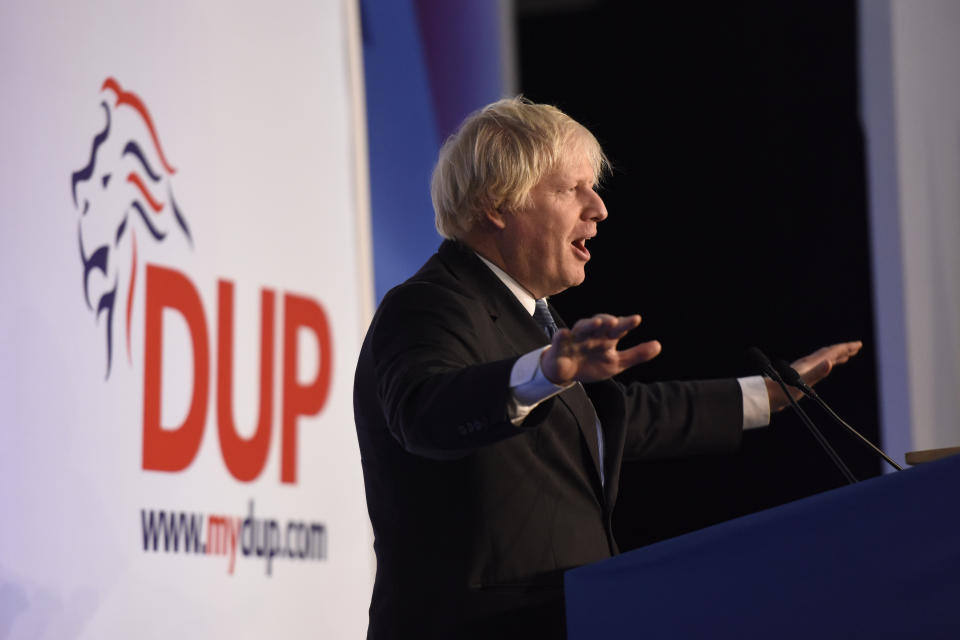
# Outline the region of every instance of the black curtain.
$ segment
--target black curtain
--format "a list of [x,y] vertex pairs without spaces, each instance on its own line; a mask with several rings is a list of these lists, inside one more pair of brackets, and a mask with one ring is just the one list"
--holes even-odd
[[[752,374],[742,355],[747,346],[758,345],[771,355],[791,360],[827,343],[863,339],[864,352],[822,384],[819,391],[847,420],[876,442],[878,426],[863,136],[858,115],[856,18],[855,2],[692,3],[574,2],[559,8],[519,1],[517,5],[520,91],[532,100],[555,104],[594,131],[613,163],[615,171],[601,190],[611,214],[592,243],[586,283],[553,299],[568,322],[598,312],[641,313],[645,319],[633,340],[659,338],[665,349],[658,359],[624,374],[626,380],[688,379]],[[841,485],[845,481],[794,416],[784,412],[768,428],[747,432],[741,452],[733,457],[627,464],[615,519],[618,539],[625,550]],[[807,409],[859,478],[879,474],[880,463],[810,404]]]

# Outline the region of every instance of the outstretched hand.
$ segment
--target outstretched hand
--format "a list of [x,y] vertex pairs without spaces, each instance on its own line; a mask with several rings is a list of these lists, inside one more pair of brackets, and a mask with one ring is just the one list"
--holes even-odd
[[576,381],[587,383],[608,379],[637,364],[651,360],[661,352],[661,344],[657,341],[648,341],[622,351],[617,349],[618,342],[630,331],[639,326],[642,318],[638,315],[617,317],[607,314],[599,314],[590,318],[581,319],[570,329],[561,329],[554,335],[550,347],[543,352],[540,362],[542,373],[553,383],[562,386]]
[[[845,363],[862,349],[862,341],[853,341],[833,345],[821,348],[814,352],[793,362],[791,366],[799,373],[802,380],[811,387],[831,373],[834,366]],[[788,406],[789,400],[777,384],[770,379],[766,380],[771,412],[777,412]],[[795,401],[804,395],[797,389],[790,389]]]

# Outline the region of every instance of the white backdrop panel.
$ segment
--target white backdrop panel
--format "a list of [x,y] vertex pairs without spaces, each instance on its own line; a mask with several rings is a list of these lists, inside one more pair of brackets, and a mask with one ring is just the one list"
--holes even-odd
[[952,0],[873,0],[860,2],[862,109],[867,133],[875,299],[884,443],[894,457],[901,460],[905,451],[960,445],[960,184],[960,85],[957,81],[957,64],[960,58],[960,5]]
[[[0,7],[0,159],[2,297],[0,407],[0,637],[362,637],[374,564],[352,413],[352,375],[372,299],[361,166],[362,106],[357,103],[357,10],[350,2],[181,2],[9,2]],[[195,436],[144,452],[148,368],[159,378],[160,436],[182,435],[190,406],[202,411],[191,427]],[[232,284],[232,371],[225,370],[221,345],[221,282]],[[223,389],[228,389],[239,453],[225,452],[221,434]],[[163,364],[145,354],[148,300],[152,300],[164,325],[154,336]],[[191,325],[205,328],[208,370],[195,377],[194,364],[203,349],[191,339]],[[264,351],[273,379],[261,395],[261,339],[272,322],[274,335]],[[163,289],[147,273],[167,273],[183,291]],[[220,516],[229,534],[225,554],[215,548]],[[272,313],[261,316],[262,291],[274,296]],[[262,394],[273,405],[258,432]],[[175,517],[175,528],[158,529],[160,513]],[[149,455],[183,469],[158,470]]]

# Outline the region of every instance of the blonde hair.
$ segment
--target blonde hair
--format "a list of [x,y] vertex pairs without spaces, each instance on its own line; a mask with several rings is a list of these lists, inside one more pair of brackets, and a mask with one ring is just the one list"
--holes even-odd
[[497,101],[468,116],[455,134],[449,137],[441,148],[431,181],[431,192],[437,231],[446,238],[458,238],[469,232],[486,210],[497,209],[520,211],[528,204],[529,192],[547,172],[559,166],[571,143],[575,144],[587,154],[594,169],[594,178],[597,183],[610,166],[596,138],[584,127],[555,107],[531,102],[520,96]]

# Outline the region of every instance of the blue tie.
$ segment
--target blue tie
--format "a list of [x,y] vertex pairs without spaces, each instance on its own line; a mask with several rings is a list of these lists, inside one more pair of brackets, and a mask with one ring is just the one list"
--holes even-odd
[[558,328],[549,310],[545,299],[537,299],[535,305],[535,309],[533,317],[544,331],[551,340]]
[[[549,310],[545,299],[538,299],[535,304],[534,319],[547,335],[551,339],[558,330],[555,320]],[[603,468],[604,458],[604,439],[599,417],[596,417],[596,427],[598,442],[598,452],[600,464],[600,473],[601,485],[605,484]]]

